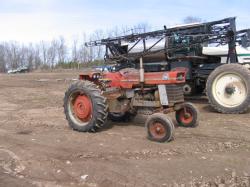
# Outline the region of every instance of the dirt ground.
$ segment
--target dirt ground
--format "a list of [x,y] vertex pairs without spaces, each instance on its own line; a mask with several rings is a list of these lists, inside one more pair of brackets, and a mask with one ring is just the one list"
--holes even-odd
[[18,75],[0,75],[0,181],[0,187],[31,186],[82,186],[86,187],[153,186],[223,186],[227,185],[250,186],[250,113],[239,115],[225,115],[214,112],[208,105],[206,100],[193,100],[201,111],[200,126],[194,129],[176,128],[175,140],[170,143],[161,144],[152,142],[146,139],[146,133],[144,125],[137,122],[117,124],[109,123],[110,128],[96,134],[79,133],[69,128],[63,112],[63,102],[64,92],[72,80],[77,78],[77,72],[68,72],[64,73],[37,73]]

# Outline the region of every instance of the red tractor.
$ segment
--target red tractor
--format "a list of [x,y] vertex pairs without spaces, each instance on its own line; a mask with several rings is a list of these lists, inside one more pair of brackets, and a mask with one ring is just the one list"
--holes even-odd
[[105,126],[107,119],[114,121],[127,121],[133,117],[138,113],[148,114],[149,116],[146,122],[147,135],[150,140],[160,142],[168,142],[173,139],[175,126],[170,118],[166,114],[172,112],[176,112],[176,120],[179,126],[190,127],[196,127],[198,124],[198,118],[199,112],[193,104],[184,102],[183,87],[186,75],[186,70],[182,68],[170,71],[154,72],[144,72],[143,58],[140,58],[140,69],[130,68],[125,68],[116,72],[99,72],[99,71],[83,73],[79,75],[79,81],[72,83],[65,94],[64,105],[65,114],[70,126],[75,130],[82,132],[96,132]]

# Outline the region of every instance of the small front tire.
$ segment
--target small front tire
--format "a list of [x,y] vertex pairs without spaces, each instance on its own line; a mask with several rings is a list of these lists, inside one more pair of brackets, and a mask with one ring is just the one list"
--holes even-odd
[[179,126],[186,127],[197,127],[199,124],[199,112],[195,105],[194,105],[191,103],[184,103],[181,108],[177,111],[176,112],[176,120]]
[[148,135],[148,139],[152,141],[161,142],[159,143],[166,142],[170,142],[174,137],[174,130],[175,128],[173,123],[172,120],[165,115],[161,113],[155,113],[148,118],[146,122],[146,126]]

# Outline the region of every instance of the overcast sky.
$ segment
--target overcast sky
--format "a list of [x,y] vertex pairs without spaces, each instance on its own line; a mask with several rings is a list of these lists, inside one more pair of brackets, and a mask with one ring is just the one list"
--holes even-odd
[[141,22],[148,23],[154,29],[160,29],[164,25],[170,26],[181,23],[186,16],[192,16],[199,17],[204,20],[210,21],[227,17],[237,16],[237,23],[238,28],[250,28],[250,5],[249,0],[0,0],[0,41],[9,41],[9,40],[27,43],[30,42],[37,42],[43,40],[47,41],[60,35],[64,36],[67,40],[71,40],[73,36],[80,35],[84,32],[90,33],[98,29],[106,30],[116,26],[134,25]]

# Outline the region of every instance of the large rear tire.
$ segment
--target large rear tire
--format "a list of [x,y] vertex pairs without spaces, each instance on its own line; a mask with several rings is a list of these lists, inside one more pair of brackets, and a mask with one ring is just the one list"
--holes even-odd
[[234,114],[245,113],[249,109],[250,101],[250,71],[242,65],[236,64],[226,64],[217,68],[212,72],[208,78],[206,86],[206,90],[209,101],[211,105],[216,111],[227,114]]
[[106,98],[102,96],[100,89],[93,83],[89,81],[78,81],[71,84],[68,90],[66,91],[64,99],[64,111],[70,127],[71,127],[75,130],[82,132],[95,132],[100,129],[104,126],[107,120],[108,112],[108,107],[106,103]]

